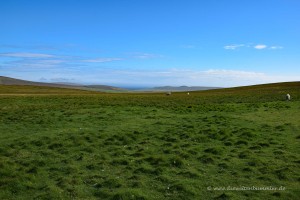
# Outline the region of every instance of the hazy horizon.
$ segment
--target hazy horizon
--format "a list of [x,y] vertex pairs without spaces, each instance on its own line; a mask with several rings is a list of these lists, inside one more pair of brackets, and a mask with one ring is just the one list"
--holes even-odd
[[150,1],[71,1],[67,0],[55,1],[51,0],[39,1],[35,0],[22,2],[13,0],[1,2],[0,13],[1,20],[0,47],[0,75],[32,81],[53,82],[66,82],[86,84],[97,84],[127,87],[189,86],[232,87],[268,83],[294,81],[300,81],[300,54],[299,45],[300,25],[299,0],[270,0],[262,1],[254,0],[240,1],[236,0],[220,1],[160,1],[156,0]]

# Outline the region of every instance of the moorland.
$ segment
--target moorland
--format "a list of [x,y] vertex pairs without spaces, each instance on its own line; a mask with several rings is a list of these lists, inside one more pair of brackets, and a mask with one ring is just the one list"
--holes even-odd
[[[0,85],[0,199],[214,199],[297,199],[300,195],[300,157],[299,153],[300,127],[300,82],[291,82],[193,92],[180,92],[167,96],[163,93],[106,93],[40,86],[22,86]],[[282,188],[279,190],[231,190],[227,188],[254,187]],[[286,101],[284,96],[291,93],[292,101]]]

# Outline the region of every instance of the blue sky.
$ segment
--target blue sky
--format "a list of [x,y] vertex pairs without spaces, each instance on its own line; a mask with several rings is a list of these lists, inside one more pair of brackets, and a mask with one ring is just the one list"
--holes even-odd
[[182,85],[195,86],[220,86],[225,87],[285,81],[300,81],[300,0],[187,0],[183,1],[175,0],[111,0],[107,1],[101,0],[56,0],[12,0],[0,2],[0,75],[36,81],[59,82],[73,82],[91,84],[105,84],[119,86],[156,86],[169,85],[178,86]]

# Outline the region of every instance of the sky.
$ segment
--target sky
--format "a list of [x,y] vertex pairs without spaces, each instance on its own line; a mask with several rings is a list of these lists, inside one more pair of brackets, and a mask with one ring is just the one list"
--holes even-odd
[[10,0],[0,2],[0,75],[34,81],[53,82],[67,82],[87,84],[102,84],[123,87],[183,86],[206,86],[229,87],[266,83],[292,81],[300,81],[300,0],[294,0],[153,0],[42,0]]

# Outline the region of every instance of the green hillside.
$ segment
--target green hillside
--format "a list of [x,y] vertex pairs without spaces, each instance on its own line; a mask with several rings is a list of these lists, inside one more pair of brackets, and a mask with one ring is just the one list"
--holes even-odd
[[93,92],[75,89],[62,88],[58,87],[40,86],[20,85],[0,85],[0,95],[35,95],[39,94],[48,95],[52,95],[54,94],[59,95],[78,94],[78,95],[83,94],[89,94],[96,93],[98,92]]
[[[60,93],[60,90],[57,90],[57,88],[62,88],[67,89],[93,91],[100,92],[126,92],[126,90],[121,88],[114,87],[105,85],[83,85],[68,83],[53,83],[35,82],[18,79],[8,77],[0,76],[0,87],[5,86],[13,86],[11,87],[6,87],[6,89],[11,88],[9,92],[13,93],[17,91],[22,93],[22,88],[24,88],[23,94],[24,93],[35,93],[33,92],[42,93],[47,93],[48,90],[49,92],[50,93]],[[70,93],[70,90],[69,91],[65,90],[62,90],[62,93],[67,92],[65,93]],[[4,92],[5,87],[3,87],[0,91]],[[33,87],[28,87],[28,86],[35,86]],[[52,89],[48,87],[56,88]],[[71,91],[76,93],[78,93],[75,91]],[[23,86],[27,86],[27,87],[23,87]],[[16,86],[18,87],[13,87]]]

